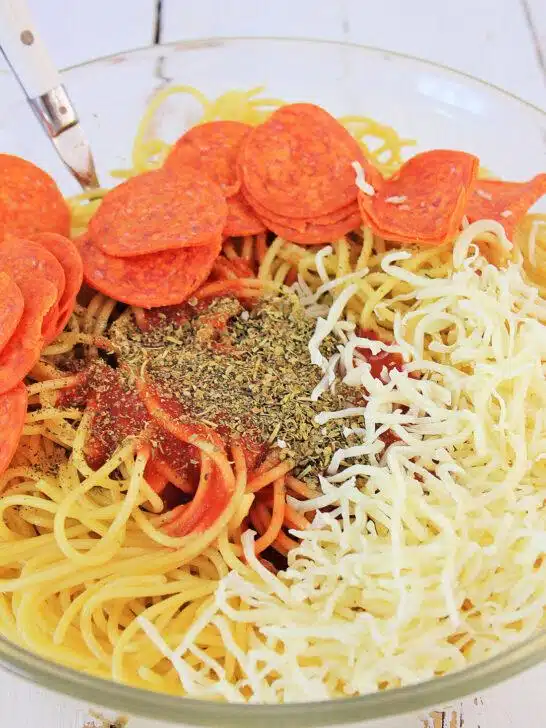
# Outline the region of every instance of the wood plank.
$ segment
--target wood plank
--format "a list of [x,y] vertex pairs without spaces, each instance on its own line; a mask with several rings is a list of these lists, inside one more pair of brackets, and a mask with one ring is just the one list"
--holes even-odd
[[179,0],[162,0],[163,27],[162,42],[184,39],[192,39],[215,36],[276,36],[332,38],[338,40],[343,38],[343,20],[345,9],[345,1],[337,2],[314,0],[276,0],[272,2],[265,0],[223,0],[220,4],[215,0],[200,0],[196,2],[179,2]]
[[546,93],[542,71],[538,63],[533,38],[521,4],[519,0],[459,0],[455,3],[432,5],[429,0],[414,0],[410,3],[400,0],[383,0],[374,12],[366,12],[368,1],[346,0],[348,24],[347,39],[416,55],[460,70],[488,81],[532,102],[545,105]]
[[[460,0],[456,3],[433,4],[428,0],[381,0],[380,4],[372,0],[341,0],[337,2],[317,2],[313,0],[278,0],[274,3],[264,0],[223,0],[220,11],[217,0],[200,0],[196,3],[176,0],[163,0],[164,41],[212,36],[253,35],[298,37],[302,36],[344,40],[406,53],[450,66],[487,80],[539,105],[546,106],[546,91],[531,32],[519,0]],[[534,0],[546,6],[545,0]]]
[[535,41],[537,56],[543,72],[546,84],[546,4],[545,0],[521,0],[522,6],[531,28],[532,33]]

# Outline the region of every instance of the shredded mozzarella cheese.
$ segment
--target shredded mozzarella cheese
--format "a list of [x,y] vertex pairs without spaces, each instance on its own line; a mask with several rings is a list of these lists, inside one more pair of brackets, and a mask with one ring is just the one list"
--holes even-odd
[[376,191],[372,185],[366,181],[365,177],[365,173],[361,163],[354,161],[350,164],[356,172],[355,183],[358,188],[367,195],[374,196]]
[[[334,453],[327,475],[320,478],[322,494],[304,503],[289,497],[290,506],[301,512],[317,510],[311,529],[293,532],[302,542],[289,553],[289,569],[276,575],[262,573],[263,581],[251,582],[235,572],[225,577],[215,599],[219,613],[247,625],[259,636],[244,658],[249,664],[263,668],[258,693],[268,700],[297,700],[352,695],[377,690],[379,686],[410,684],[484,659],[545,626],[546,590],[546,416],[546,386],[543,363],[546,359],[546,328],[533,314],[528,302],[538,305],[536,293],[524,280],[519,265],[499,270],[482,258],[473,242],[484,231],[493,232],[507,249],[510,244],[497,222],[481,221],[465,228],[454,249],[455,270],[448,279],[436,280],[413,274],[396,264],[408,256],[400,250],[388,256],[383,269],[412,286],[413,306],[399,318],[392,346],[351,336],[341,349],[340,363],[349,361],[344,383],[366,388],[370,395],[364,406],[319,414],[317,423],[353,416],[356,427],[344,429],[353,444]],[[353,356],[356,345],[403,352],[409,360],[404,371],[393,370],[387,378],[373,379],[369,365]],[[340,318],[350,294],[347,288],[330,306],[328,317],[318,320],[310,351],[314,361],[319,364],[318,345]],[[244,538],[247,563],[258,572],[266,571],[253,556],[251,533]],[[386,449],[380,435],[390,430],[401,438]]]
[[327,318],[318,317],[314,334],[309,342],[309,350],[312,363],[321,367],[323,371],[327,371],[328,364],[320,351],[320,346],[323,341],[333,330],[336,324],[339,320],[347,303],[357,290],[357,288],[353,283],[343,290],[335,300],[328,312]]

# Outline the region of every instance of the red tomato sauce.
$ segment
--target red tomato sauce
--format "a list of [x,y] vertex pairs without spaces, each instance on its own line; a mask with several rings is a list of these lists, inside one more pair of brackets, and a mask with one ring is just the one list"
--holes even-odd
[[[100,367],[100,380],[95,387],[91,387],[87,404],[88,411],[92,413],[90,432],[85,445],[85,455],[90,467],[97,469],[112,455],[115,450],[127,437],[141,435],[150,424],[150,418],[144,405],[133,388],[125,387],[118,371],[104,365]],[[97,380],[99,376],[91,377]]]
[[[395,370],[402,371],[404,362],[401,354],[382,351],[375,354],[367,347],[358,347],[357,350],[360,355],[363,356],[370,365],[371,373],[374,378],[380,379],[384,366],[388,372]],[[376,341],[382,341],[375,331],[368,329],[357,331],[358,336]]]
[[[183,494],[176,494],[170,486],[186,494],[194,492],[199,482],[200,462],[199,449],[179,440],[160,426],[148,412],[135,387],[124,382],[123,369],[114,369],[104,362],[96,362],[79,374],[76,385],[59,392],[56,405],[63,408],[74,407],[87,410],[91,414],[90,429],[84,448],[85,457],[90,467],[97,470],[108,460],[127,437],[143,437],[151,446],[151,457],[146,470],[148,481],[157,492],[165,493],[165,504],[169,509],[184,502]],[[262,461],[268,449],[268,445],[260,440],[259,434],[250,430],[245,434],[242,446],[248,471],[253,471]],[[186,307],[169,307],[167,313],[158,311],[146,312],[146,318],[154,322],[149,329],[163,325],[168,321],[180,324],[189,319]],[[161,408],[174,419],[193,419],[191,409],[173,398],[161,398]],[[229,442],[232,436],[227,418],[219,417],[215,431],[224,442]],[[197,431],[200,425],[196,422]]]
[[[363,347],[358,347],[357,350],[361,356],[363,356],[370,365],[370,370],[373,377],[381,380],[384,367],[388,373],[394,370],[402,371],[404,363],[401,354],[381,351],[374,355],[369,348]],[[386,448],[401,440],[390,428],[379,437]],[[381,340],[375,331],[368,329],[357,331],[358,336],[376,341]]]

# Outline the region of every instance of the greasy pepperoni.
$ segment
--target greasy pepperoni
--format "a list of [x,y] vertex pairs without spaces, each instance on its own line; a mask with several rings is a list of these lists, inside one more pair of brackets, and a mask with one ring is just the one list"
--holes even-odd
[[0,352],[7,343],[15,331],[21,319],[24,308],[24,300],[23,295],[20,289],[13,279],[7,273],[0,273]]
[[34,240],[47,249],[58,261],[62,267],[65,275],[65,287],[58,304],[58,315],[55,336],[63,330],[74,309],[77,295],[82,285],[83,279],[83,266],[80,254],[72,241],[63,236],[52,233],[45,233],[35,236]]
[[284,239],[295,243],[312,245],[330,242],[334,242],[356,228],[361,224],[361,216],[358,208],[347,217],[339,221],[328,224],[315,224],[312,222],[307,222],[304,230],[295,229],[288,226],[284,226],[276,220],[272,220],[262,217],[270,230]]
[[247,124],[236,121],[212,121],[193,127],[188,131],[175,143],[164,164],[164,168],[173,173],[190,168],[198,172],[200,177],[207,177],[220,186],[224,195],[229,198],[238,191],[240,185],[236,169],[236,161],[240,146],[252,127]]
[[14,333],[0,353],[0,393],[10,390],[27,375],[38,360],[44,343],[44,336],[42,330],[44,321],[57,300],[57,292],[53,284],[45,280],[38,278],[30,291],[21,287],[25,301],[22,317]]
[[63,269],[58,261],[48,250],[38,243],[10,236],[0,243],[0,270],[9,274],[21,289],[25,297],[32,294],[31,289],[35,282],[39,280],[44,280],[54,285],[57,292],[56,299],[42,318],[42,333],[46,343],[52,340],[56,334],[58,314],[58,303],[65,289],[65,275]]
[[180,304],[187,300],[198,287],[206,280],[221,249],[221,237],[209,240],[208,244],[197,247],[189,247],[130,258],[121,258],[106,255],[87,238],[83,237],[76,241],[83,260],[84,277],[88,284],[97,290],[119,301],[144,308]]
[[470,222],[482,219],[494,219],[503,225],[508,237],[512,236],[518,223],[532,205],[546,194],[546,173],[538,175],[528,182],[508,182],[496,180],[477,180],[466,206],[466,214]]
[[287,217],[276,213],[268,209],[254,198],[243,185],[242,193],[257,215],[261,218],[275,221],[282,226],[292,228],[299,231],[305,231],[309,225],[317,225],[330,224],[338,222],[358,211],[358,202],[356,199],[352,202],[332,212],[319,215],[315,215],[311,218],[301,217]]
[[223,233],[224,237],[233,237],[249,235],[255,235],[265,231],[266,227],[245,199],[242,194],[238,193],[227,200],[228,206],[228,214],[226,224]]
[[25,236],[43,232],[54,232],[68,236],[70,229],[70,214],[69,209],[61,193],[53,179],[45,172],[30,162],[16,156],[0,153],[0,240],[7,234]]
[[333,212],[353,202],[357,196],[354,170],[350,164],[354,161],[364,161],[363,153],[357,142],[339,122],[318,106],[303,103],[284,106],[273,113],[268,120],[251,131],[242,145],[238,160],[238,167],[242,182],[251,197],[268,210],[288,218],[311,218]]
[[142,174],[132,178],[109,191],[89,223],[88,234],[94,245],[107,255],[121,258],[148,255],[152,253],[201,245],[208,246],[209,242],[221,235],[227,216],[227,203],[218,185],[188,169],[172,174],[158,170]]
[[0,431],[2,435],[0,438],[0,475],[4,473],[10,463],[17,448],[25,420],[28,400],[26,388],[23,383],[18,383],[14,388],[0,395]]
[[478,170],[479,160],[472,155],[463,152],[448,150],[434,150],[416,155],[404,164],[394,176],[383,182],[372,196],[360,190],[358,197],[364,223],[370,226],[375,233],[390,240],[405,243],[440,244],[455,237],[460,227],[470,191]]
[[0,393],[10,390],[27,375],[38,359],[45,340],[51,335],[59,293],[59,287],[64,288],[64,274],[60,265],[50,253],[36,243],[9,239],[0,244],[0,272],[5,272],[16,282],[23,296],[24,304],[22,316],[13,334],[0,352]]
[[7,272],[17,283],[19,287],[31,285],[38,278],[43,278],[53,284],[61,296],[63,292],[66,280],[63,269],[58,260],[46,249],[39,243],[10,236],[0,243],[0,270]]

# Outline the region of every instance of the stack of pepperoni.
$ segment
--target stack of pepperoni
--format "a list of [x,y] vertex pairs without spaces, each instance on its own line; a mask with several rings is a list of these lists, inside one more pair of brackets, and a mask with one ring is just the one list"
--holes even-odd
[[252,210],[241,193],[241,182],[237,174],[236,162],[243,142],[252,130],[250,125],[236,121],[214,121],[192,128],[180,138],[171,151],[164,164],[164,169],[176,174],[181,170],[190,168],[203,177],[207,177],[220,186],[228,205],[227,218],[223,233],[224,238],[258,234],[265,231],[265,226]]
[[16,449],[25,419],[27,403],[27,391],[23,381],[38,360],[43,347],[54,339],[64,328],[74,308],[76,297],[81,287],[83,275],[81,259],[73,243],[66,237],[69,233],[70,217],[68,208],[54,181],[44,172],[25,160],[9,155],[0,155],[0,302],[0,408],[0,474],[7,467]]
[[[478,158],[465,152],[437,150],[420,154],[405,163],[393,177],[386,180],[365,155],[359,144],[335,118],[314,104],[302,103],[283,106],[256,128],[237,121],[213,121],[191,128],[176,142],[161,169],[136,176],[108,193],[80,242],[86,279],[91,286],[122,302],[146,308],[178,304],[187,300],[216,270],[223,241],[227,238],[271,232],[297,244],[312,245],[332,242],[366,223],[376,234],[394,242],[436,245],[453,239],[465,215],[471,220],[487,217],[499,220],[510,235],[521,216],[546,190],[546,175],[540,175],[529,183],[477,182]],[[354,169],[362,169],[360,184]]]
[[120,301],[145,308],[179,304],[187,300],[209,276],[220,253],[223,241],[226,237],[257,234],[265,230],[263,223],[257,218],[240,193],[240,183],[236,174],[236,160],[241,144],[252,128],[240,122],[217,121],[190,129],[174,146],[162,169],[142,174],[127,181],[108,193],[90,223],[87,233],[80,241],[86,279],[91,286]]
[[447,150],[435,150],[416,155],[403,165],[393,177],[387,180],[381,180],[373,186],[374,191],[363,189],[358,195],[363,222],[373,229],[375,233],[386,239],[408,244],[417,243],[435,245],[454,238],[460,228],[470,191],[476,177],[479,165],[478,157],[462,152]]
[[434,150],[415,155],[409,160],[389,179],[375,178],[373,185],[365,184],[359,191],[359,200],[362,222],[383,238],[403,244],[439,245],[455,238],[465,216],[470,223],[482,219],[496,220],[503,225],[508,236],[512,237],[517,224],[527,211],[546,191],[546,174],[541,174],[526,183],[507,182],[496,180],[478,180],[479,159],[468,153],[450,150]]
[[352,165],[355,161],[365,166],[374,178],[380,178],[379,174],[366,160],[358,143],[340,123],[319,107],[301,103],[283,107],[277,111],[264,123],[253,130],[244,141],[237,161],[242,193],[247,201],[269,230],[288,240],[303,244],[318,244],[335,240],[360,226],[361,221],[358,204],[354,170]]
[[227,215],[227,204],[219,186],[205,177],[200,177],[190,170],[182,170],[175,176],[159,170],[134,177],[115,188],[106,195],[98,211],[91,220],[87,234],[79,242],[86,279],[91,286],[119,301],[146,308],[181,303],[207,278],[221,249],[223,230]]

